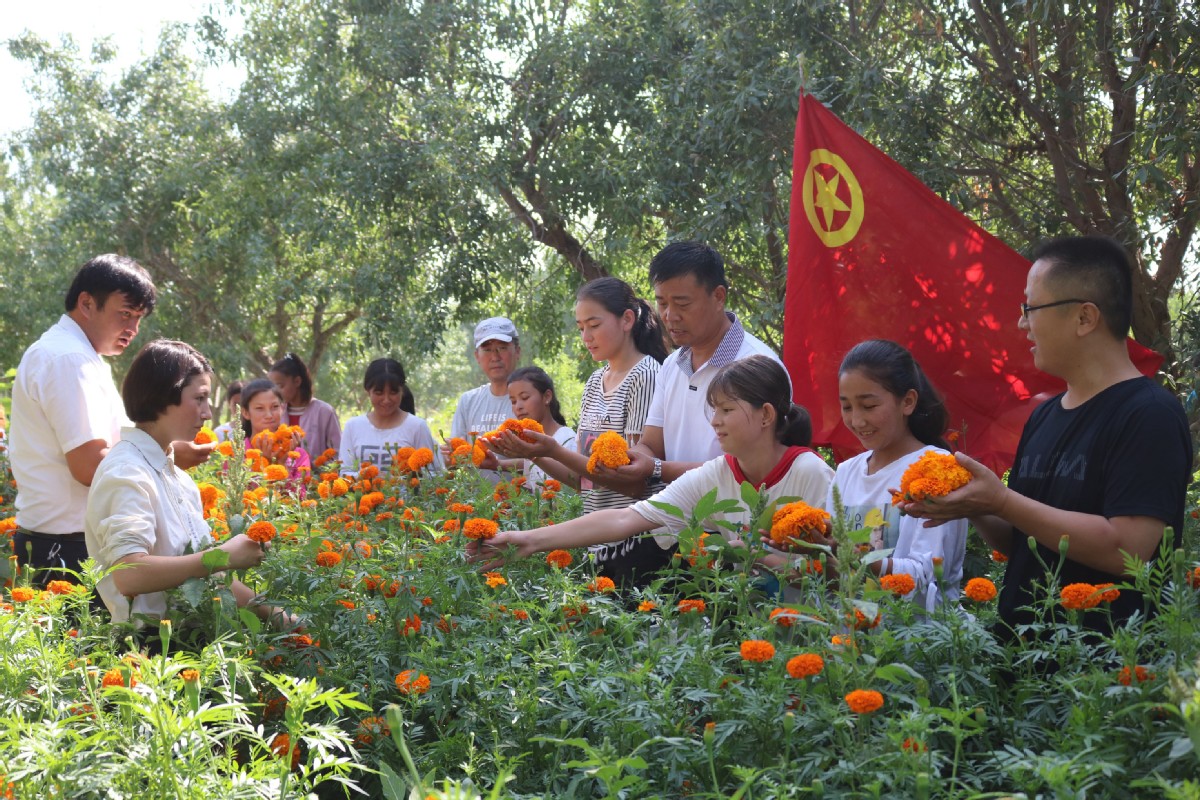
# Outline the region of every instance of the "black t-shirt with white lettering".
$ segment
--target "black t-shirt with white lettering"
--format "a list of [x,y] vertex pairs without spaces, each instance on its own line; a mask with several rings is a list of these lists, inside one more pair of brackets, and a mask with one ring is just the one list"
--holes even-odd
[[[1063,409],[1060,394],[1036,408],[1024,428],[1008,483],[1018,493],[1059,509],[1111,517],[1142,516],[1157,518],[1174,530],[1174,547],[1180,546],[1187,484],[1191,474],[1192,446],[1186,417],[1178,399],[1146,377],[1138,377],[1111,386],[1075,409]],[[1061,559],[1057,551],[1038,544],[1036,556],[1027,543],[1027,535],[1014,527],[1009,559],[998,609],[1002,619],[1010,625],[1034,621],[1032,613],[1022,608],[1032,602],[1034,584],[1047,584],[1046,564],[1053,571],[1061,560],[1058,587],[1074,583],[1119,583],[1121,578],[1067,559]],[[1111,607],[1112,620],[1117,623],[1143,607],[1141,595],[1124,590]],[[1085,624],[1098,630],[1107,627],[1102,613],[1086,612]]]

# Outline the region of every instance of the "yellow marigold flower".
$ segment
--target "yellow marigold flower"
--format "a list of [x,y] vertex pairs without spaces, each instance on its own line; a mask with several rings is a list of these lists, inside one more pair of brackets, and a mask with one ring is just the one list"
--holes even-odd
[[339,497],[343,496],[349,492],[349,485],[343,478],[337,478],[330,484],[330,493],[335,497]]
[[629,464],[628,443],[622,435],[614,431],[604,431],[593,442],[587,468],[588,473],[595,473],[597,465],[601,464],[607,468],[614,469]]
[[325,567],[333,567],[338,565],[342,560],[341,554],[330,550],[324,550],[317,553],[315,557],[315,561],[318,566]]
[[908,500],[917,501],[932,497],[942,497],[971,481],[971,474],[957,462],[953,455],[940,453],[931,450],[926,452],[906,469],[901,479],[899,492],[893,495],[893,505]]
[[770,537],[775,546],[788,547],[793,540],[812,542],[814,533],[825,534],[829,531],[830,514],[822,509],[814,507],[802,501],[797,501],[783,506],[776,510],[772,518]]
[[286,466],[275,464],[268,464],[264,471],[264,476],[267,481],[283,481],[288,479],[288,470]]
[[873,690],[855,690],[844,696],[845,701],[852,712],[859,714],[873,713],[883,706],[884,699],[881,693]]
[[14,533],[18,526],[17,525],[15,517],[8,517],[10,518],[0,519],[0,534],[10,536]]
[[277,534],[277,529],[270,521],[257,521],[250,525],[246,532],[247,537],[256,542],[263,544],[271,541]]
[[964,587],[964,594],[970,599],[976,602],[988,602],[996,597],[997,591],[995,584],[990,579],[978,577],[970,579]]
[[507,585],[507,581],[501,573],[497,572],[486,572],[484,574],[487,586],[491,588],[497,588],[501,586]]
[[234,456],[234,446],[232,441],[227,440],[218,444],[216,450],[224,457],[228,458]]
[[207,426],[202,426],[192,442],[198,445],[202,445],[216,442],[216,437],[214,431]]
[[914,591],[916,587],[915,582],[911,575],[904,573],[893,573],[882,577],[880,581],[882,588],[889,591],[898,596],[904,596]]
[[430,680],[427,675],[411,669],[403,671],[397,675],[395,681],[397,688],[401,694],[410,695],[420,695],[426,693],[430,687]]
[[1076,583],[1064,586],[1060,593],[1061,604],[1069,610],[1083,610],[1092,608],[1098,605],[1101,600],[1101,594],[1097,592],[1096,587],[1089,583]]
[[763,640],[744,640],[740,646],[740,653],[743,660],[746,661],[759,663],[771,660],[775,655],[775,648],[770,642]]
[[471,539],[491,539],[498,533],[499,527],[497,523],[491,520],[482,518],[469,518],[463,525],[462,529],[465,536]]
[[557,549],[548,553],[545,560],[550,565],[557,568],[565,568],[570,565],[573,559],[571,553],[566,550],[561,549]]
[[824,670],[824,660],[820,655],[809,653],[803,653],[792,657],[786,664],[787,673],[793,678],[798,679],[816,676]]
[[651,612],[657,609],[657,605],[655,602],[648,600],[644,600],[639,603],[638,608],[638,612]]
[[701,614],[705,613],[707,609],[705,601],[700,599],[685,599],[679,601],[677,605],[677,609],[680,614],[689,613],[696,613]]
[[35,598],[36,592],[31,588],[22,586],[18,586],[11,589],[11,597],[14,603],[22,603],[31,601]]

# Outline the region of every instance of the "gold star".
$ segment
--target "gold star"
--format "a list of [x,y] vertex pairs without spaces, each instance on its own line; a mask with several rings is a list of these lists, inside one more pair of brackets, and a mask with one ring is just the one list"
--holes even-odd
[[822,212],[824,219],[824,226],[826,230],[831,230],[834,214],[838,211],[851,211],[850,207],[841,200],[837,194],[840,183],[841,175],[837,174],[828,182],[821,174],[813,172],[816,179],[815,196],[816,194],[815,204]]

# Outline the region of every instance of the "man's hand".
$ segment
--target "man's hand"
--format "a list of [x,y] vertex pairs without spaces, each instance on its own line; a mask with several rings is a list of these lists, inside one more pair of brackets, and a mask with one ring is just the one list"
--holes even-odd
[[[487,562],[480,567],[480,571],[489,571],[504,566],[509,560],[524,559],[538,551],[532,541],[531,531],[506,531],[498,533],[490,539],[475,540],[468,542],[466,549],[469,563]],[[516,548],[515,552],[509,552],[512,547]]]
[[610,468],[598,463],[596,469],[596,475],[643,482],[649,480],[653,470],[655,457],[635,448],[631,448],[628,452],[630,464],[615,468]]
[[172,443],[175,465],[186,470],[204,463],[209,459],[216,448],[217,442],[199,445],[189,441],[176,441]]
[[932,527],[963,518],[974,518],[992,515],[1002,517],[1009,490],[991,470],[960,452],[955,454],[957,462],[971,473],[972,478],[970,482],[942,497],[900,503],[898,507],[907,515],[927,520],[923,527]]

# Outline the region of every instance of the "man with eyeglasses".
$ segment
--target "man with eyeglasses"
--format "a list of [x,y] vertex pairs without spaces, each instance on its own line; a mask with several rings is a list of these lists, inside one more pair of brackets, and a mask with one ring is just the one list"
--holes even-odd
[[461,395],[451,425],[451,436],[468,439],[496,428],[513,413],[507,387],[508,376],[515,370],[520,358],[520,349],[517,331],[512,321],[504,317],[492,317],[479,322],[474,331],[474,357],[489,382]]
[[[1036,368],[1065,380],[1067,391],[1038,405],[1025,425],[1007,486],[979,463],[958,453],[957,458],[973,475],[972,482],[943,498],[902,505],[905,513],[928,519],[927,526],[967,516],[988,544],[1009,557],[998,611],[1013,633],[1039,618],[1030,607],[1048,584],[1118,584],[1126,580],[1126,555],[1149,561],[1158,554],[1166,526],[1174,529],[1173,546],[1180,547],[1187,485],[1191,475],[1192,447],[1186,416],[1177,398],[1138,371],[1129,357],[1126,341],[1132,318],[1131,265],[1126,251],[1112,239],[1091,236],[1056,239],[1040,246],[1034,254],[1018,324],[1030,340]],[[1144,607],[1141,595],[1123,588],[1118,598],[1084,614],[1084,625],[1097,631],[1119,623]],[[1051,601],[1056,614],[1062,606]]]

